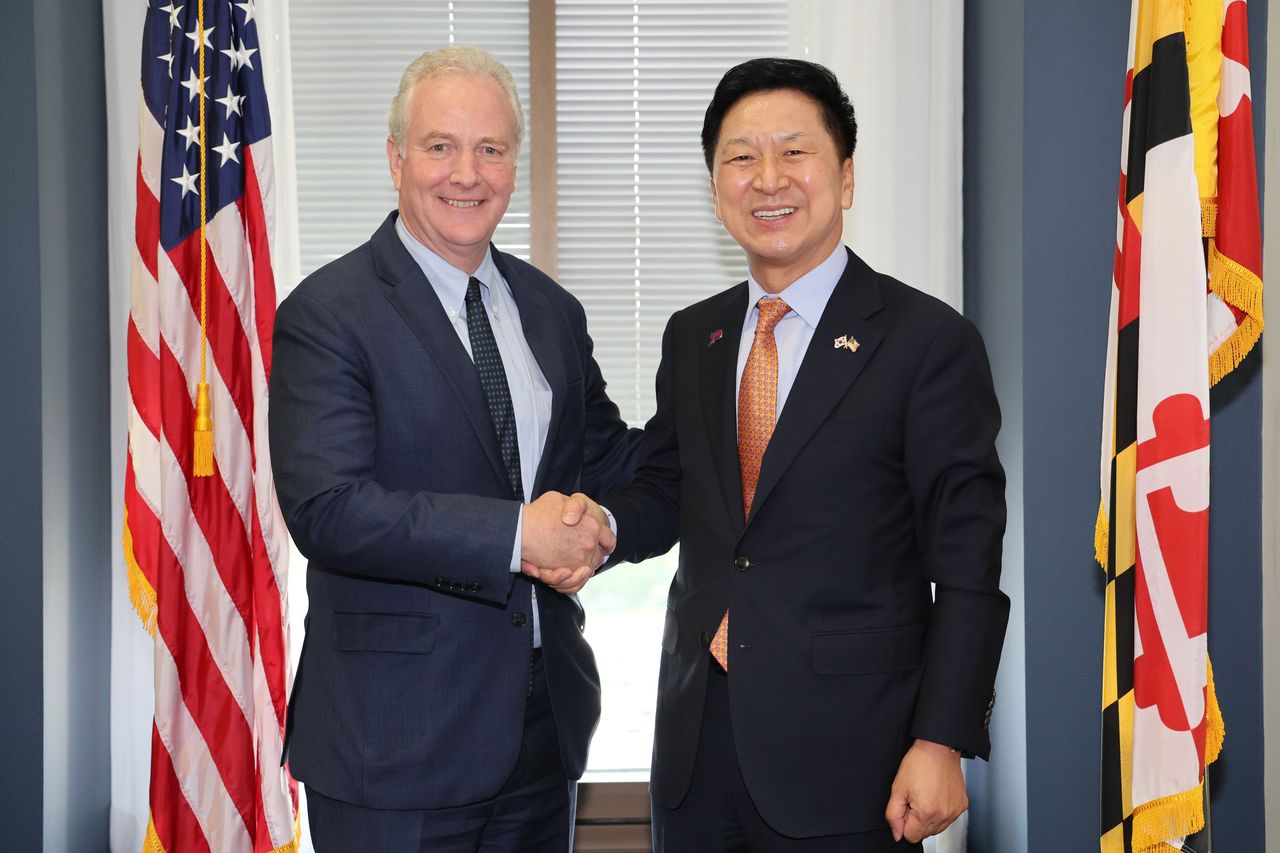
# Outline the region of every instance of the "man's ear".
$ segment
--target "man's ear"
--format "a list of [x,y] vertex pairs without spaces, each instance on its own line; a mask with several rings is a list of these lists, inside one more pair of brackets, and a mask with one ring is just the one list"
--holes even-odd
[[717,221],[722,223],[723,219],[720,210],[718,193],[715,182],[714,177],[710,177],[709,180],[709,185],[712,195],[713,205],[715,217]]
[[850,209],[852,205],[852,200],[855,183],[853,158],[850,157],[845,159],[842,165],[842,208],[846,210]]
[[391,137],[387,137],[386,149],[389,167],[394,187],[399,192],[401,181],[401,175],[404,159]]

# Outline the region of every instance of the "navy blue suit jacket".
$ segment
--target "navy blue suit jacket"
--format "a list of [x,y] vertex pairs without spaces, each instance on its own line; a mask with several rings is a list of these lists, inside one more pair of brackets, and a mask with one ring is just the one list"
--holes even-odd
[[[657,382],[657,413],[646,427],[634,485],[602,500],[617,518],[619,540],[612,559],[642,559],[680,542],[679,565],[669,595],[661,665],[651,790],[660,803],[675,808],[688,790],[698,743],[711,636],[729,608],[729,688],[734,740],[742,774],[758,809],[774,829],[797,838],[883,829],[892,778],[913,738],[925,738],[985,757],[989,748],[987,722],[1009,603],[998,587],[1005,515],[1004,476],[994,447],[1000,416],[983,344],[975,326],[944,304],[870,268],[853,252],[819,322],[763,458],[751,515],[744,519],[736,439],[735,372],[741,330],[748,307],[746,283],[676,313],[666,327]],[[857,340],[856,351],[835,345],[840,336]]]
[[[277,492],[288,528],[308,562],[309,611],[302,657],[291,698],[286,751],[294,776],[327,796],[371,808],[444,808],[493,798],[513,770],[521,741],[532,637],[529,580],[509,570],[518,517],[477,372],[427,279],[394,232],[394,212],[367,243],[313,273],[280,305],[276,320],[270,395],[270,445]],[[525,337],[553,392],[551,420],[533,491],[599,492],[628,479],[638,431],[629,432],[605,392],[580,304],[554,281],[527,263],[495,250],[494,257],[518,304]],[[582,636],[584,614],[576,601],[544,587],[537,590],[545,667],[566,775],[579,778],[599,713],[599,680],[592,652]]]

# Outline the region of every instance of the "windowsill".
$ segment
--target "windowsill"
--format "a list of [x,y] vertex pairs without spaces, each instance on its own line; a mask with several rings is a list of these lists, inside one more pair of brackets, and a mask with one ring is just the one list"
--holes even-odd
[[583,784],[643,783],[647,789],[650,774],[647,768],[641,769],[601,770],[587,770],[580,781]]

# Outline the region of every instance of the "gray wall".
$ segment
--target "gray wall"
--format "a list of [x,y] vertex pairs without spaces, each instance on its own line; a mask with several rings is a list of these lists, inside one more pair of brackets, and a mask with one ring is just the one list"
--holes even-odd
[[1002,587],[1011,599],[1010,619],[996,687],[997,701],[991,729],[992,753],[990,764],[972,761],[967,768],[971,800],[969,843],[971,851],[1021,851],[1027,849],[1027,760],[1025,615],[1023,473],[1023,238],[1022,197],[1023,176],[1022,75],[1016,72],[1022,65],[1023,3],[1019,0],[970,1],[965,11],[964,128],[964,275],[966,312],[982,328],[1000,398],[1003,420],[998,448],[1007,473],[1008,525],[1004,542]]
[[5,698],[6,722],[0,729],[0,752],[5,758],[0,790],[5,816],[5,847],[16,851],[106,851],[109,792],[109,662],[110,524],[105,139],[101,6],[64,0],[27,0],[9,5],[0,38],[6,60],[7,117],[0,125],[5,194],[0,205],[0,254],[4,259],[5,308],[0,313],[0,448],[0,538],[7,567],[0,603],[0,687]]
[[41,506],[40,264],[33,202],[37,189],[37,148],[34,133],[36,76],[32,3],[24,3],[9,11],[0,33],[0,55],[5,56],[6,118],[0,125],[0,184],[5,188],[0,207],[0,260],[5,302],[0,314],[0,397],[4,411],[0,419],[0,549],[6,564],[0,607],[0,690],[7,720],[0,728],[0,755],[5,755],[5,771],[0,773],[0,802],[3,806],[6,843],[18,850],[39,850],[41,834],[42,743],[42,529]]
[[[1055,1],[970,0],[966,7],[966,299],[993,352],[1002,402],[1008,414],[1004,451],[1013,484],[1021,480],[1021,536],[1014,527],[1005,545],[1011,593],[1021,584],[1025,608],[1024,634],[1010,637],[1008,651],[1026,650],[1022,673],[1002,667],[1002,679],[1025,677],[1026,821],[1003,798],[1014,796],[1018,769],[997,759],[980,780],[970,841],[974,852],[1025,850],[1068,853],[1096,849],[1098,825],[1099,721],[1103,621],[1102,576],[1092,560],[1092,534],[1098,500],[1099,431],[1115,219],[1129,4],[1107,0]],[[1263,849],[1260,564],[1260,352],[1213,392],[1214,419],[1210,647],[1228,732],[1224,755],[1211,772],[1215,848],[1226,852]],[[1256,127],[1263,127],[1266,3],[1250,2],[1252,76]],[[1018,722],[997,716],[997,739],[1017,746]]]

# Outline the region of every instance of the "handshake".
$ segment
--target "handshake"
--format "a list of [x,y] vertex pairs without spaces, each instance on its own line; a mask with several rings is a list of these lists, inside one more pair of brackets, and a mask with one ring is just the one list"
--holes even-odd
[[571,594],[582,589],[615,546],[615,539],[606,516],[598,504],[582,493],[567,496],[552,490],[522,508],[521,572],[562,593]]

